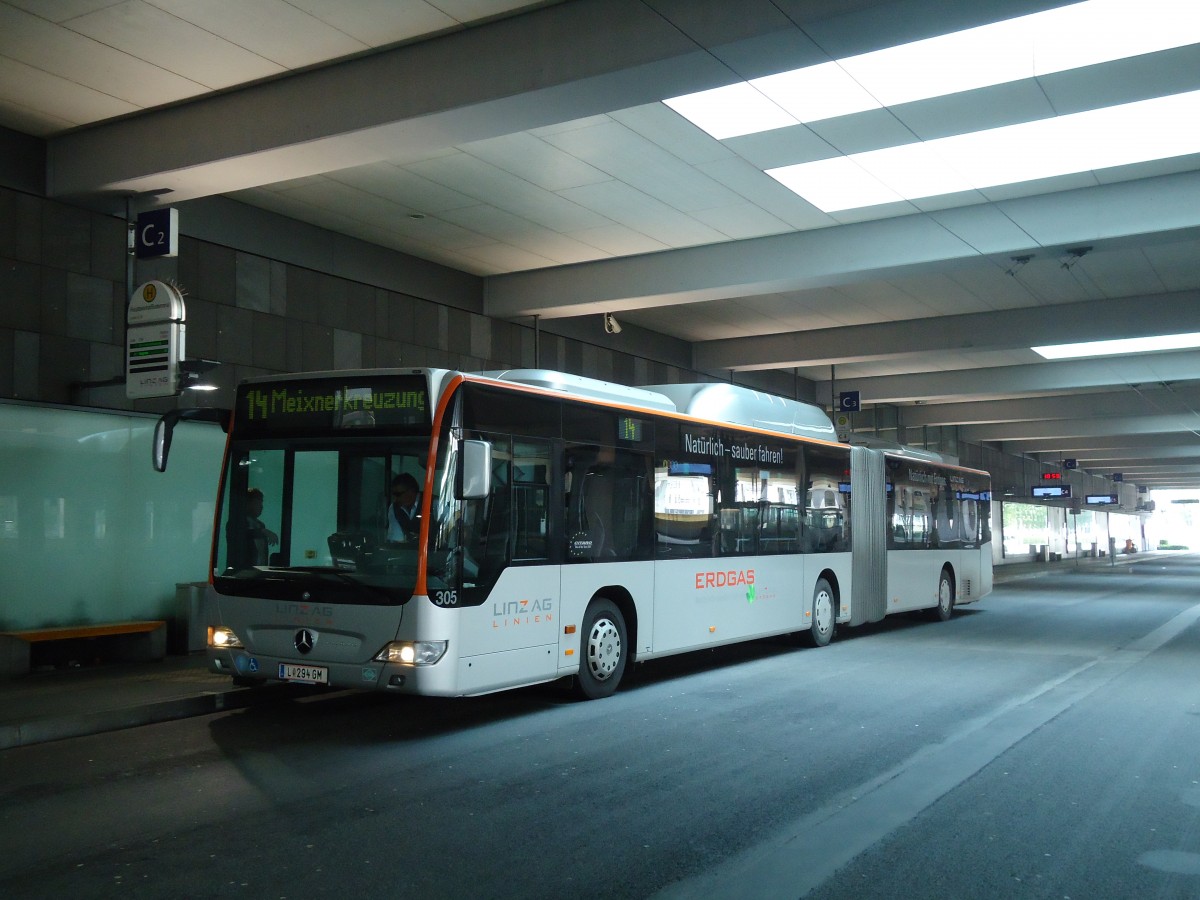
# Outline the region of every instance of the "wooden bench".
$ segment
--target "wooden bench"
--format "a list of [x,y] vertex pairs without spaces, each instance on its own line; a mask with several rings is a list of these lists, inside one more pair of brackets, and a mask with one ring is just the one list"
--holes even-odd
[[149,620],[55,627],[5,632],[0,632],[0,676],[26,675],[30,672],[33,645],[49,642],[76,641],[98,641],[90,650],[102,649],[104,657],[127,661],[145,661],[164,658],[166,654],[167,634],[167,622],[163,620]]

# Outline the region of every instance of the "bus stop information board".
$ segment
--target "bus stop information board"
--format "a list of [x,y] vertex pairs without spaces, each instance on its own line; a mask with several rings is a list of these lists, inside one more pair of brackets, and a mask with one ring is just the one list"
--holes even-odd
[[164,282],[150,281],[138,287],[132,294],[127,311],[126,364],[126,394],[129,399],[138,399],[174,396],[179,390],[179,364],[184,355],[185,332],[184,328],[185,312],[183,299],[178,289]]

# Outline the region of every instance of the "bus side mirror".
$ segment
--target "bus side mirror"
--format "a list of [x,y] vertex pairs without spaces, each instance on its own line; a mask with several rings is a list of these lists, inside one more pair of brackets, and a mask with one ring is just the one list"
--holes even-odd
[[477,440],[465,440],[461,442],[459,499],[469,500],[486,498],[491,492],[492,456],[492,446],[490,442]]
[[173,410],[162,416],[157,422],[154,429],[152,451],[152,465],[156,472],[165,472],[175,424],[178,422],[179,416],[178,411]]
[[219,423],[223,430],[228,433],[230,410],[218,408],[194,408],[181,410],[170,410],[159,419],[155,426],[152,447],[152,465],[156,472],[165,472],[174,429],[178,422],[185,419]]

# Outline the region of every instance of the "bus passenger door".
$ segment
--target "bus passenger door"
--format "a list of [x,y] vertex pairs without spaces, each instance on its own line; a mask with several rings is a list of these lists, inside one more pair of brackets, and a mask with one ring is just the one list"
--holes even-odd
[[462,584],[471,586],[462,593],[472,606],[482,606],[481,615],[466,615],[461,635],[463,656],[471,657],[469,670],[461,673],[465,683],[489,683],[489,677],[516,683],[538,677],[549,677],[556,672],[559,628],[558,569],[550,564],[550,534],[554,517],[551,498],[552,467],[549,442],[491,434],[481,435],[492,444],[492,493],[485,499],[464,501],[462,546],[464,552]]

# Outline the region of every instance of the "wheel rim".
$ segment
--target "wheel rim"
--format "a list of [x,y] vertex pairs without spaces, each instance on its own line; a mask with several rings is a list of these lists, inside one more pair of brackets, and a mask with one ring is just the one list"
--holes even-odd
[[833,626],[833,608],[831,595],[823,589],[815,595],[813,605],[813,627],[821,634],[829,633]]
[[589,671],[597,681],[605,681],[612,676],[620,663],[622,650],[620,633],[615,623],[610,619],[602,617],[595,621],[589,635],[587,647]]
[[944,577],[940,580],[939,587],[939,599],[938,597],[939,608],[945,613],[950,612],[953,597],[950,582],[948,578]]

